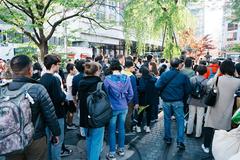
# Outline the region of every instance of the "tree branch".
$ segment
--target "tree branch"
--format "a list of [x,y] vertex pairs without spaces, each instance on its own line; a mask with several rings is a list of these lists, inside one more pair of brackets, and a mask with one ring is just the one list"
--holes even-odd
[[21,11],[27,15],[27,16],[31,17],[31,15],[28,10],[24,8],[24,7],[20,5],[16,5],[13,3],[7,0],[6,1],[6,3],[10,4],[11,6]]
[[[14,25],[22,30],[22,32],[26,35],[38,46],[41,44],[36,40],[37,39],[33,36],[32,35],[32,34],[24,29],[21,25],[20,27],[20,24],[13,22],[14,21],[7,21],[8,24],[10,22],[10,24]],[[9,11],[12,16],[16,18],[14,14],[11,9],[5,1],[2,1]]]
[[42,18],[44,18],[47,12],[47,10],[49,7],[52,1],[53,0],[48,0],[48,1],[43,11],[43,13],[41,17]]
[[87,19],[94,22],[99,26],[104,29],[106,30],[108,29],[99,22],[93,18],[85,16],[86,15],[80,15],[80,17]]
[[80,12],[78,12],[74,14],[66,17],[64,17],[61,19],[55,22],[52,26],[52,28],[49,34],[46,38],[46,40],[49,40],[52,36],[54,32],[55,31],[57,26],[59,25],[64,21],[75,17],[79,16]]

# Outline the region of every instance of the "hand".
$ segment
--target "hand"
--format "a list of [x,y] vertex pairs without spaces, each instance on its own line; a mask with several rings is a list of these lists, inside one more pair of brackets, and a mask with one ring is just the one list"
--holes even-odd
[[57,145],[59,142],[59,136],[52,136],[51,138],[51,142],[53,145]]
[[138,109],[139,108],[139,104],[136,104],[134,107],[134,109]]

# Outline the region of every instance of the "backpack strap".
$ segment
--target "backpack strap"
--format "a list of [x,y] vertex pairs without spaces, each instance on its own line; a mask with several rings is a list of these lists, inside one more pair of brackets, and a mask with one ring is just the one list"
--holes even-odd
[[9,99],[17,97],[24,92],[25,92],[26,99],[27,97],[30,102],[31,103],[33,104],[34,102],[32,98],[28,93],[28,90],[35,84],[31,83],[25,83],[24,85],[17,90],[12,91],[8,89],[8,85],[6,85],[2,87],[0,87],[0,92],[1,96],[0,96],[2,99],[9,100]]
[[98,90],[102,91],[103,82],[98,82],[96,90]]

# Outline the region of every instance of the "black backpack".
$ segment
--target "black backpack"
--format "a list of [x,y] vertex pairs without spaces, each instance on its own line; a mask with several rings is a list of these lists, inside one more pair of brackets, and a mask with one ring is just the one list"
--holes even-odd
[[192,98],[197,99],[202,99],[205,94],[205,90],[203,84],[202,86],[202,82],[206,79],[201,80],[203,81],[198,81],[196,77],[196,82],[193,86],[192,89],[192,93],[191,94]]
[[103,82],[99,82],[97,85],[97,87],[96,91],[89,93],[88,97],[87,98],[88,117],[88,126],[91,128],[99,128],[105,126],[110,120],[112,116],[112,109],[108,98],[107,95],[102,89]]

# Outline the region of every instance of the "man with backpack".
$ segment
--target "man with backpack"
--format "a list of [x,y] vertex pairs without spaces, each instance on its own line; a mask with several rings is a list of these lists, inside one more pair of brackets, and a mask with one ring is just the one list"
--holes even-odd
[[[0,139],[0,155],[6,154],[6,160],[47,160],[47,147],[45,131],[46,125],[51,131],[53,136],[58,144],[58,137],[60,134],[60,130],[53,104],[45,88],[34,80],[30,78],[33,72],[32,69],[32,62],[27,56],[23,55],[19,55],[12,58],[10,64],[13,74],[13,80],[11,83],[5,84],[0,87],[0,112],[2,113],[0,117],[0,122],[1,130]],[[6,112],[7,109],[10,112]]]
[[194,122],[195,118],[195,114],[197,114],[196,133],[195,137],[197,138],[201,138],[203,119],[204,113],[206,105],[204,104],[203,99],[206,93],[207,89],[207,79],[205,79],[203,75],[207,72],[207,67],[203,65],[199,65],[196,70],[197,74],[197,75],[191,78],[190,80],[192,88],[192,92],[188,100],[189,108],[189,117],[187,125],[187,134],[188,136],[192,135],[193,131]]
[[190,93],[191,91],[191,87],[190,82],[188,77],[179,71],[179,70],[182,66],[181,65],[182,61],[177,58],[175,58],[170,62],[171,68],[169,71],[163,73],[160,78],[159,78],[155,84],[156,88],[158,88],[160,92],[160,95],[163,101],[164,123],[164,128],[165,134],[164,139],[167,144],[171,144],[172,140],[171,133],[171,117],[174,112],[177,122],[177,147],[180,149],[185,149],[184,140],[184,106],[183,102]]

